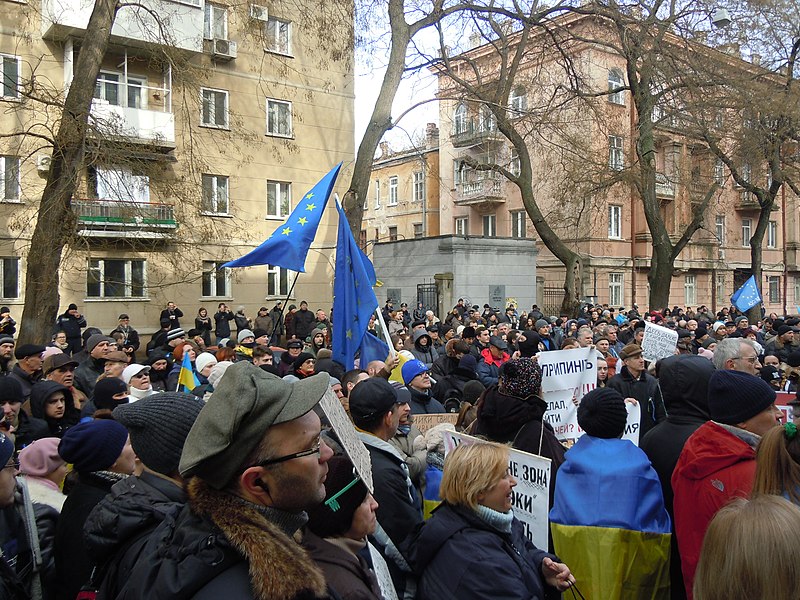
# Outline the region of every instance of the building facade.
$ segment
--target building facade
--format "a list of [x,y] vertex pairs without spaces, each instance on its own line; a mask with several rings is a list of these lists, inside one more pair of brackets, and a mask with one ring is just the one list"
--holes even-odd
[[[246,3],[213,3],[202,0],[147,0],[149,11],[130,5],[119,9],[94,91],[85,156],[72,204],[76,231],[65,252],[59,285],[63,307],[74,301],[93,326],[112,329],[123,311],[143,333],[157,329],[159,311],[171,300],[183,310],[188,328],[201,305],[212,315],[220,302],[245,306],[249,316],[287,296],[296,274],[276,267],[254,267],[227,272],[217,267],[261,244],[288,215],[305,192],[338,162],[350,163],[354,156],[354,116],[352,13],[331,11],[325,28],[303,15],[318,5],[301,0]],[[3,288],[0,301],[18,315],[22,310],[27,252],[50,163],[50,149],[45,139],[57,130],[60,103],[74,81],[73,72],[93,7],[91,0],[43,0],[40,5],[0,0],[0,57],[3,79],[0,124],[0,179],[4,182],[0,208],[0,247]],[[322,220],[315,245],[290,297],[327,310],[331,303],[333,264],[324,249],[335,244],[337,214],[331,204]],[[344,169],[336,189],[345,190],[349,175]]]

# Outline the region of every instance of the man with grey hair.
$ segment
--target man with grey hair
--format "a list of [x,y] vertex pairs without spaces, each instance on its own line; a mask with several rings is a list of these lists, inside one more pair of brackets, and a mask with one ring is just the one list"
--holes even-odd
[[186,440],[179,465],[189,502],[173,522],[164,522],[151,537],[119,595],[130,600],[169,597],[180,591],[181,597],[210,600],[222,597],[267,599],[282,598],[325,598],[329,596],[324,576],[293,537],[308,520],[305,510],[325,500],[324,483],[333,452],[322,438],[320,420],[313,409],[328,390],[330,377],[324,372],[290,384],[243,360],[229,367],[199,415]]
[[719,341],[714,352],[713,362],[717,370],[731,370],[744,372],[756,376],[758,375],[762,365],[759,361],[759,355],[760,351],[759,346],[756,342],[745,338],[726,338]]
[[593,342],[593,333],[591,328],[587,326],[582,326],[577,332],[576,337],[579,345],[583,348],[587,348],[591,346]]

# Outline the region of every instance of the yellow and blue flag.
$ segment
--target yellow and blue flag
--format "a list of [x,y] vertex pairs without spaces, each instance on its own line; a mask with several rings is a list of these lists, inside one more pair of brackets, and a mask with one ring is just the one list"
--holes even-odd
[[201,384],[194,373],[188,352],[185,352],[179,373],[177,391],[181,391],[182,386],[184,392],[189,393]]
[[754,275],[751,276],[731,297],[731,303],[735,305],[738,310],[744,312],[757,305],[763,301]]
[[670,558],[671,522],[665,507],[660,482],[645,453],[628,440],[599,438],[585,435],[565,454],[565,461],[558,470],[553,505],[550,514],[551,531],[555,552],[564,563],[568,565],[576,579],[576,585],[587,599],[602,600],[613,598],[619,600],[670,600],[669,562]]
[[340,162],[308,192],[302,198],[285,222],[278,227],[267,240],[246,255],[224,264],[221,268],[240,267],[268,264],[299,272],[305,272],[304,266],[307,254],[314,239],[325,207],[342,165]]
[[336,205],[339,216],[334,282],[334,292],[332,318],[334,323],[332,342],[332,359],[344,365],[346,371],[354,368],[354,358],[368,327],[370,316],[378,308],[378,302],[372,286],[376,283],[375,271],[371,262],[359,247],[354,238],[342,206],[337,201]]

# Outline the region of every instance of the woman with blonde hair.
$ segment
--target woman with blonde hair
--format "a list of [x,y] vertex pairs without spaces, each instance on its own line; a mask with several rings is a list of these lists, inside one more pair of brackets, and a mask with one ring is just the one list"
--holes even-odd
[[763,436],[758,446],[756,454],[756,473],[752,492],[753,496],[761,494],[780,495],[797,505],[800,505],[800,438],[797,425],[793,422],[789,422],[782,426],[773,428]]
[[800,508],[780,497],[772,495],[758,495],[750,500],[738,499],[721,509],[711,521],[704,539],[694,582],[694,600],[748,600],[752,599],[793,600],[800,598],[800,565],[797,560],[800,550]]
[[411,559],[419,576],[418,600],[479,600],[493,598],[509,600],[542,600],[547,586],[563,592],[575,583],[569,568],[554,556],[537,548],[528,540],[521,522],[515,518],[512,509],[512,494],[517,482],[508,470],[509,448],[500,444],[484,442],[470,445],[461,444],[447,455],[439,491],[442,503],[414,537],[411,549]]

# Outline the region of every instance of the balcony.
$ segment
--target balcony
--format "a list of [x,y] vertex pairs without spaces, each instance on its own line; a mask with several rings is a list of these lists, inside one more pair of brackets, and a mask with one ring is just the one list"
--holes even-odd
[[[175,149],[175,117],[171,110],[171,95],[168,89],[140,86],[130,86],[129,90],[135,90],[136,96],[132,96],[127,89],[124,96],[130,99],[137,98],[138,102],[132,102],[133,106],[124,106],[98,98],[93,99],[90,114],[97,131],[101,136],[113,139],[123,138],[134,143],[151,144],[165,150]],[[126,88],[125,84],[120,84],[120,88]],[[147,102],[142,102],[143,97]]]
[[[757,212],[761,211],[761,207],[755,194],[744,190],[740,190],[737,198],[734,204],[734,210],[741,212]],[[777,211],[779,208],[778,203],[774,202],[771,208],[772,211]]]
[[171,237],[178,225],[174,215],[174,208],[171,204],[91,199],[73,199],[72,208],[76,216],[79,236],[97,238],[164,239]]
[[506,199],[503,189],[503,180],[495,178],[485,178],[461,183],[457,185],[456,197],[454,201],[455,205],[468,206],[473,206],[480,210],[484,209],[488,210],[505,203]]
[[664,173],[656,173],[655,193],[658,198],[667,199],[673,199],[675,196],[675,182],[670,180]]
[[[111,43],[135,46],[159,45],[168,46],[199,53],[203,50],[203,33],[204,15],[202,3],[198,0],[184,2],[171,2],[167,0],[143,0],[140,4],[124,6],[119,8],[111,33]],[[95,2],[91,0],[42,0],[42,19],[41,32],[44,39],[62,42],[70,37],[82,37],[85,33]],[[158,15],[158,23],[154,15]]]
[[477,126],[473,123],[469,123],[463,131],[454,131],[451,135],[451,142],[455,148],[465,148],[500,142],[504,141],[504,136],[494,127],[485,127]]

